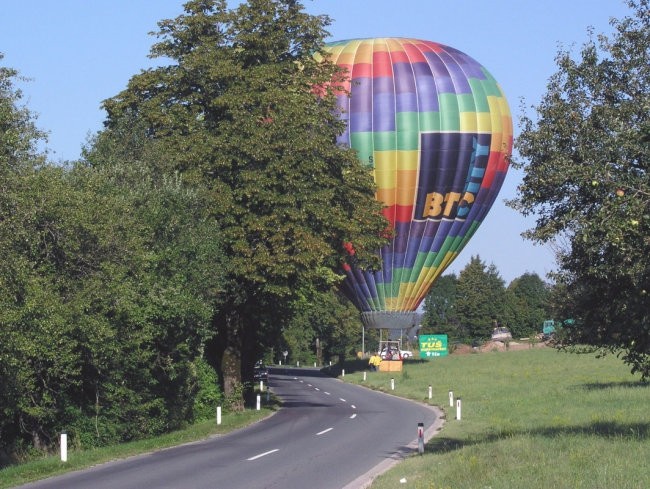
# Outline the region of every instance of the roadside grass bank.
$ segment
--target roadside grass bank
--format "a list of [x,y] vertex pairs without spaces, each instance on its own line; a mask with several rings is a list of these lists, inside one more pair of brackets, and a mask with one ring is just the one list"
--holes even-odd
[[184,429],[156,437],[112,446],[83,450],[68,450],[68,462],[61,462],[59,454],[33,460],[17,465],[8,466],[0,470],[0,489],[9,488],[72,471],[86,468],[106,462],[152,452],[170,447],[203,440],[213,436],[222,435],[247,426],[268,416],[277,410],[277,404],[274,402],[268,405],[261,406],[261,410],[247,409],[240,413],[224,413],[221,420],[221,424],[217,426],[216,419],[199,422]]
[[[362,371],[366,365],[357,361],[346,365],[343,380],[441,407],[445,411],[446,422],[441,431],[426,444],[424,456],[415,454],[375,480],[371,489],[393,489],[397,487],[427,489],[530,488],[641,489],[650,487],[650,386],[629,373],[629,368],[612,356],[596,360],[593,355],[575,355],[544,348],[516,351],[455,355],[424,361],[415,360],[405,361],[402,372],[366,372],[366,382]],[[450,407],[449,391],[461,399],[461,420],[456,420],[456,403]],[[432,389],[432,400],[428,399],[428,385]],[[418,420],[414,420],[414,438]]]

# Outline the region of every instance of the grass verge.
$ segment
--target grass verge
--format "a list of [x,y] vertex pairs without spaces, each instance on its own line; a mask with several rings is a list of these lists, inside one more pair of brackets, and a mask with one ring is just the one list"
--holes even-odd
[[213,436],[225,434],[251,424],[270,415],[275,411],[277,406],[272,404],[268,406],[262,406],[260,411],[248,409],[240,413],[224,413],[221,425],[217,425],[215,420],[204,421],[192,425],[187,428],[157,437],[111,446],[93,449],[68,451],[68,462],[61,462],[59,455],[45,457],[18,465],[9,466],[0,470],[0,489],[10,488],[19,485],[76,470],[111,461],[205,439]]
[[[347,365],[344,380],[411,399],[440,406],[445,412],[447,420],[441,432],[426,444],[424,456],[414,455],[374,481],[371,489],[392,489],[399,487],[422,489],[463,489],[492,488],[507,489],[590,488],[642,489],[650,487],[650,385],[642,383],[614,356],[598,359],[591,355],[576,355],[545,348],[518,351],[455,355],[428,361],[406,361],[402,372],[366,372],[366,381],[358,364]],[[462,400],[460,421],[456,419],[456,403],[450,407],[449,391]],[[428,399],[428,385],[432,386],[432,400]],[[396,389],[391,390],[391,377]]]

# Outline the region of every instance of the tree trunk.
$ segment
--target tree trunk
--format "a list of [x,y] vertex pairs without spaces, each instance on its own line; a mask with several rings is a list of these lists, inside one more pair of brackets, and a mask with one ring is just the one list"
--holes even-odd
[[237,342],[238,332],[237,334],[239,320],[232,311],[228,311],[216,314],[212,321],[215,332],[215,336],[207,343],[205,352],[207,360],[217,373],[221,389],[224,394],[225,400],[229,407],[236,410],[243,409],[241,370],[241,364],[238,341]]
[[241,360],[238,351],[233,347],[227,347],[222,358],[221,366],[224,382],[224,393],[230,408],[234,411],[242,411],[244,408],[244,400],[242,396],[241,367]]
[[[258,330],[255,315],[250,313],[255,308],[243,306],[235,307],[214,317],[213,324],[216,332],[215,337],[206,345],[206,355],[211,365],[217,370],[222,388],[227,400],[234,409],[243,409],[244,405],[255,406],[254,375],[254,368],[258,353]],[[240,396],[236,401],[235,396]]]
[[258,351],[257,344],[257,326],[252,318],[242,318],[241,353],[241,377],[244,383],[244,400],[248,406],[254,406],[256,402],[254,387],[254,366],[258,359],[256,356]]

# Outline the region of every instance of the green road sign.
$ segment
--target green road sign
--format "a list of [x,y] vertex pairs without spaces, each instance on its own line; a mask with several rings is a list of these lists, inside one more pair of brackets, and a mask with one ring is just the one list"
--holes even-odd
[[419,345],[420,357],[423,359],[447,356],[448,354],[448,339],[447,335],[420,335],[419,340]]

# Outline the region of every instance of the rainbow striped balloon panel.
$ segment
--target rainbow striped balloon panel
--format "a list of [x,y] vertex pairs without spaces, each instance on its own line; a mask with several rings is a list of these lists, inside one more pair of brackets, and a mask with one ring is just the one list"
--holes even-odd
[[415,311],[435,280],[455,258],[475,232],[495,200],[507,172],[513,137],[511,114],[502,90],[487,70],[471,57],[453,48],[433,42],[407,38],[376,38],[340,41],[328,44],[326,49],[333,62],[346,69],[351,78],[345,86],[347,93],[337,95],[341,116],[347,123],[347,128],[338,141],[355,149],[363,163],[372,169],[377,187],[377,199],[385,204],[384,213],[396,232],[392,242],[380,250],[382,268],[378,271],[366,271],[355,268],[352,259],[344,265],[346,276],[344,291],[361,311]]

